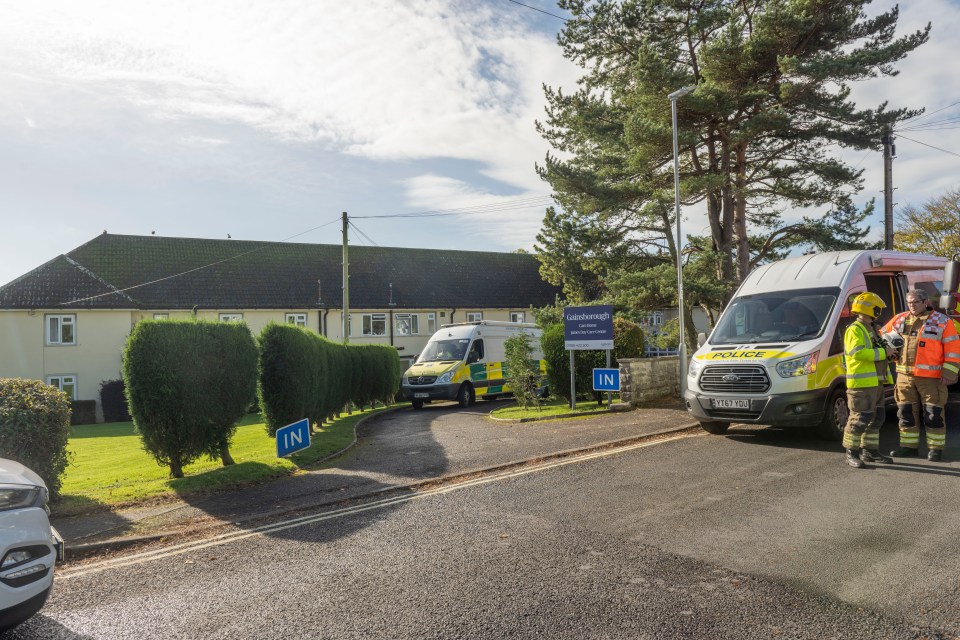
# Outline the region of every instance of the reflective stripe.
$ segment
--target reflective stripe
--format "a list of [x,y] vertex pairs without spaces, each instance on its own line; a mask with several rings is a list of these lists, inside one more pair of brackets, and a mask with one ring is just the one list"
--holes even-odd
[[952,342],[958,340],[960,340],[960,335],[955,335],[945,338],[943,338],[941,342],[946,343]]
[[900,441],[901,445],[913,448],[916,448],[916,446],[919,442],[919,433],[907,433],[901,431],[900,436]]
[[846,374],[846,379],[859,379],[876,378],[877,376],[876,372],[866,372],[868,373],[850,374]]
[[951,371],[955,373],[960,373],[960,367],[950,362],[945,362],[943,366],[943,368],[949,371]]
[[927,440],[929,444],[937,445],[942,446],[945,444],[945,434],[936,434],[927,432]]
[[866,347],[863,345],[858,345],[858,346],[846,353],[846,355],[851,356],[851,357],[858,352],[864,349]]
[[939,371],[943,368],[939,365],[932,365],[916,364],[915,367],[918,370]]

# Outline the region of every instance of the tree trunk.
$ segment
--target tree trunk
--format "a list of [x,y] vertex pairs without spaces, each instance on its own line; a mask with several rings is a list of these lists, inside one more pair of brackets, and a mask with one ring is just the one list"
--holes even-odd
[[170,468],[170,478],[183,478],[184,476],[181,462],[179,458],[175,459],[172,459],[169,464]]
[[749,239],[747,235],[746,204],[746,144],[739,144],[736,148],[735,178],[736,184],[734,196],[734,221],[736,240],[737,272],[737,281],[742,282],[750,272],[750,254]]
[[223,466],[229,466],[235,464],[235,462],[232,457],[229,451],[227,442],[220,445],[220,455],[221,461]]

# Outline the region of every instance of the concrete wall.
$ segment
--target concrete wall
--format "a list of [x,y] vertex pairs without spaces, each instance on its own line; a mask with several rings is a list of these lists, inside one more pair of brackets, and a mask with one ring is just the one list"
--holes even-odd
[[667,357],[618,359],[621,379],[621,402],[633,406],[639,406],[645,403],[665,397],[679,397],[679,356],[665,356]]

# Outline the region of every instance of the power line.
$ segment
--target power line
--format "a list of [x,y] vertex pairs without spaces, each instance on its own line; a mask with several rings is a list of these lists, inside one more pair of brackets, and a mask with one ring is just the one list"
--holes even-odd
[[532,10],[536,11],[561,20],[566,23],[568,19],[563,17],[529,5],[523,3],[516,0],[507,0],[507,1]]
[[912,120],[913,120],[914,124],[919,121],[945,110],[957,105],[960,105],[960,101],[958,101],[939,109],[932,112],[916,116],[908,119],[904,121],[904,125]]
[[554,200],[547,196],[529,198],[457,208],[441,210],[432,210],[417,212],[360,216],[349,216],[353,219],[400,218],[435,217],[461,215],[471,215],[532,208],[551,204]]
[[252,254],[267,248],[273,245],[282,243],[324,227],[339,221],[340,217],[329,222],[290,236],[281,241],[267,242],[253,249],[204,265],[178,273],[128,287],[104,293],[60,303],[60,305],[68,305],[95,299],[128,291],[168,280],[192,273],[248,255]]
[[899,137],[900,137],[915,143],[952,155],[960,157],[960,154],[925,143],[908,137],[898,133]]
[[374,241],[366,234],[361,230],[348,218],[348,222],[349,226],[355,230],[373,246],[379,247],[379,245]]

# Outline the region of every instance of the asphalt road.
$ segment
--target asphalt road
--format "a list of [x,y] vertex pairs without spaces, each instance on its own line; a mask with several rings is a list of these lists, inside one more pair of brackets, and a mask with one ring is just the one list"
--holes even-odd
[[[412,496],[364,504],[303,522],[205,543],[169,547],[163,555],[118,558],[120,567],[94,562],[67,568],[57,580],[54,595],[40,615],[6,637],[15,638],[571,638],[947,638],[960,635],[960,552],[954,540],[960,528],[960,462],[929,463],[924,460],[858,471],[844,465],[837,446],[814,441],[798,433],[738,428],[725,437],[696,436],[536,466]],[[461,413],[448,429],[465,430],[473,416]],[[888,424],[883,448],[893,444]]]

